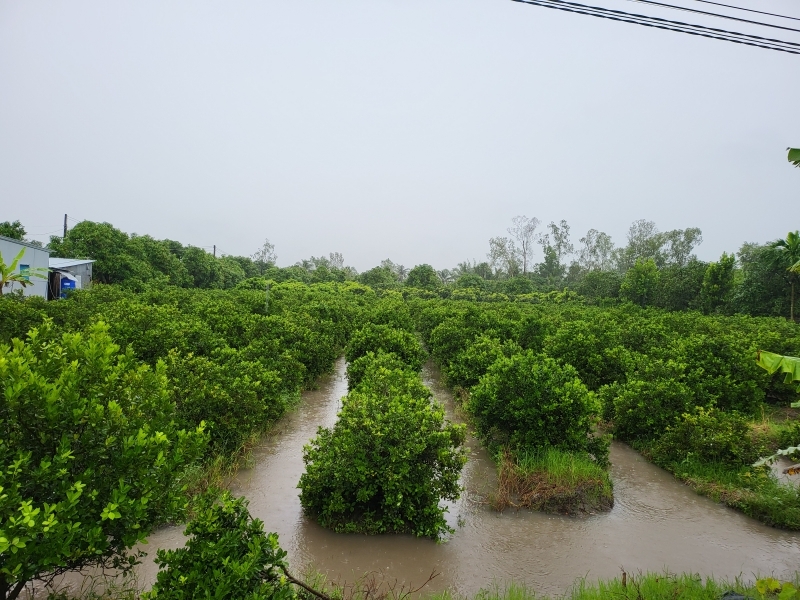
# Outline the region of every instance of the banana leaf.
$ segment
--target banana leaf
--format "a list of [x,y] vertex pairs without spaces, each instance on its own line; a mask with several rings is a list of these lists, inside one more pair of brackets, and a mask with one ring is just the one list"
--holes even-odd
[[800,358],[785,356],[761,350],[759,350],[757,356],[757,364],[772,374],[779,371],[785,373],[784,383],[790,383],[796,381],[800,381]]
[[800,148],[788,148],[788,158],[789,162],[792,162],[795,166],[800,167]]
[[[773,374],[779,371],[785,374],[784,383],[791,383],[795,381],[800,381],[800,358],[785,356],[761,350],[759,350],[756,361],[758,365],[768,371],[768,373]],[[780,456],[787,456],[800,453],[800,447],[796,446],[780,450],[774,455],[764,458],[759,459],[753,466],[761,466],[770,464],[776,460]],[[792,475],[800,473],[800,465],[794,465],[783,472]],[[791,403],[792,408],[800,408],[800,402]]]

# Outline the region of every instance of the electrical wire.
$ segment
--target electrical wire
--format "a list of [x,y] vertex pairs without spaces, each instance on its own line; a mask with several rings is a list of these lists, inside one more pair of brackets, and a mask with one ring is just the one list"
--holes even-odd
[[674,5],[664,3],[651,0],[629,0],[629,1],[682,11],[725,19],[733,20],[739,22],[790,31],[800,33],[800,29],[767,23],[716,13]]
[[42,235],[46,235],[55,233],[59,233],[63,231],[62,229],[57,229],[55,230],[43,232],[26,232],[26,235],[36,235],[34,236]]
[[775,17],[793,20],[800,21],[800,17],[795,17],[783,15],[751,9],[715,2],[708,0],[693,0],[695,1],[707,4],[725,7],[743,11],[761,14]]
[[791,42],[692,24],[655,17],[600,7],[581,4],[564,0],[512,0],[519,3],[549,8],[586,15],[661,29],[680,32],[688,34],[794,54],[800,54],[800,44]]

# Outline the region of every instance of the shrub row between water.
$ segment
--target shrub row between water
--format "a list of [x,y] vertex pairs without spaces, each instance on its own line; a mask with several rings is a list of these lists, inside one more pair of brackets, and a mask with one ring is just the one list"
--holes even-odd
[[333,429],[322,428],[304,451],[306,470],[299,483],[303,509],[323,526],[339,532],[386,533],[411,533],[418,536],[437,538],[452,530],[447,524],[442,500],[457,500],[460,493],[459,476],[466,459],[464,447],[465,427],[446,422],[443,407],[432,399],[431,391],[422,383],[419,373],[424,357],[421,345],[412,331],[407,308],[401,300],[389,296],[379,304],[373,321],[355,333],[347,350],[349,390]]
[[[795,387],[769,375],[755,364],[756,351],[761,348],[788,355],[800,355],[800,328],[782,319],[769,318],[708,316],[691,312],[678,313],[627,306],[606,309],[562,301],[537,304],[456,302],[431,299],[411,301],[418,327],[451,386],[462,391],[480,434],[491,445],[560,447],[573,452],[586,439],[585,450],[603,464],[602,437],[584,435],[587,423],[575,414],[600,414],[616,437],[630,444],[701,491],[766,522],[793,529],[800,528],[800,497],[796,488],[782,489],[775,478],[750,466],[758,457],[770,454],[777,448],[800,442],[800,427],[786,406],[797,397]],[[587,412],[572,413],[575,397],[586,397]],[[590,392],[586,396],[572,383],[574,377]],[[780,416],[773,420],[763,418],[770,413]],[[519,377],[512,367],[519,363]]]

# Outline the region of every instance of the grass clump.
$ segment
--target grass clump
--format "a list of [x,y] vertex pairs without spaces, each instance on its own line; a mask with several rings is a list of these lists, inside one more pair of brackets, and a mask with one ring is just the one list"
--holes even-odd
[[498,491],[493,499],[493,506],[500,511],[508,507],[533,509],[548,512],[572,514],[590,513],[609,510],[614,504],[612,483],[607,471],[586,455],[567,452],[553,448],[542,448],[535,450],[523,451],[516,455],[507,449],[503,451],[499,459]]
[[[524,585],[512,583],[505,586],[495,586],[478,592],[471,600],[606,600],[610,598],[618,600],[719,600],[728,592],[752,598],[763,598],[754,585],[746,584],[738,580],[731,581],[708,578],[704,579],[696,574],[682,574],[678,575],[650,573],[634,575],[623,572],[621,576],[610,580],[603,580],[591,584],[582,579],[564,595],[552,596],[542,595]],[[447,591],[428,596],[428,600],[457,600],[451,593]]]
[[738,510],[768,525],[796,531],[800,529],[800,488],[782,483],[765,468],[754,468],[747,466],[733,466],[722,463],[705,463],[691,456],[679,463],[661,464],[678,478],[699,493]]

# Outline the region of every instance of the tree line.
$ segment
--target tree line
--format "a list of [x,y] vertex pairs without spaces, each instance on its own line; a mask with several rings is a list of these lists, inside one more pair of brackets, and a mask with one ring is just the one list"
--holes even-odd
[[[128,234],[107,223],[83,221],[68,231],[66,237],[52,236],[49,243],[52,257],[94,258],[94,281],[139,289],[152,284],[173,285],[186,288],[231,289],[252,278],[309,283],[357,281],[378,289],[420,288],[447,295],[449,290],[464,289],[509,295],[571,290],[593,303],[625,301],[672,310],[694,309],[712,313],[794,317],[794,291],[800,281],[800,234],[793,232],[767,243],[744,243],[736,253],[725,253],[715,262],[700,261],[693,252],[703,239],[701,229],[693,227],[661,232],[653,221],[637,220],[630,225],[625,245],[616,246],[609,234],[592,228],[574,244],[569,224],[564,220],[543,226],[538,218],[521,215],[513,218],[505,236],[490,237],[486,261],[464,261],[452,268],[438,270],[427,263],[410,268],[387,259],[362,273],[345,263],[341,252],[305,259],[287,267],[278,267],[275,247],[268,239],[250,256],[216,255],[202,248],[167,239],[159,240],[147,235]],[[23,240],[27,232],[19,221],[0,223],[0,235]]]

